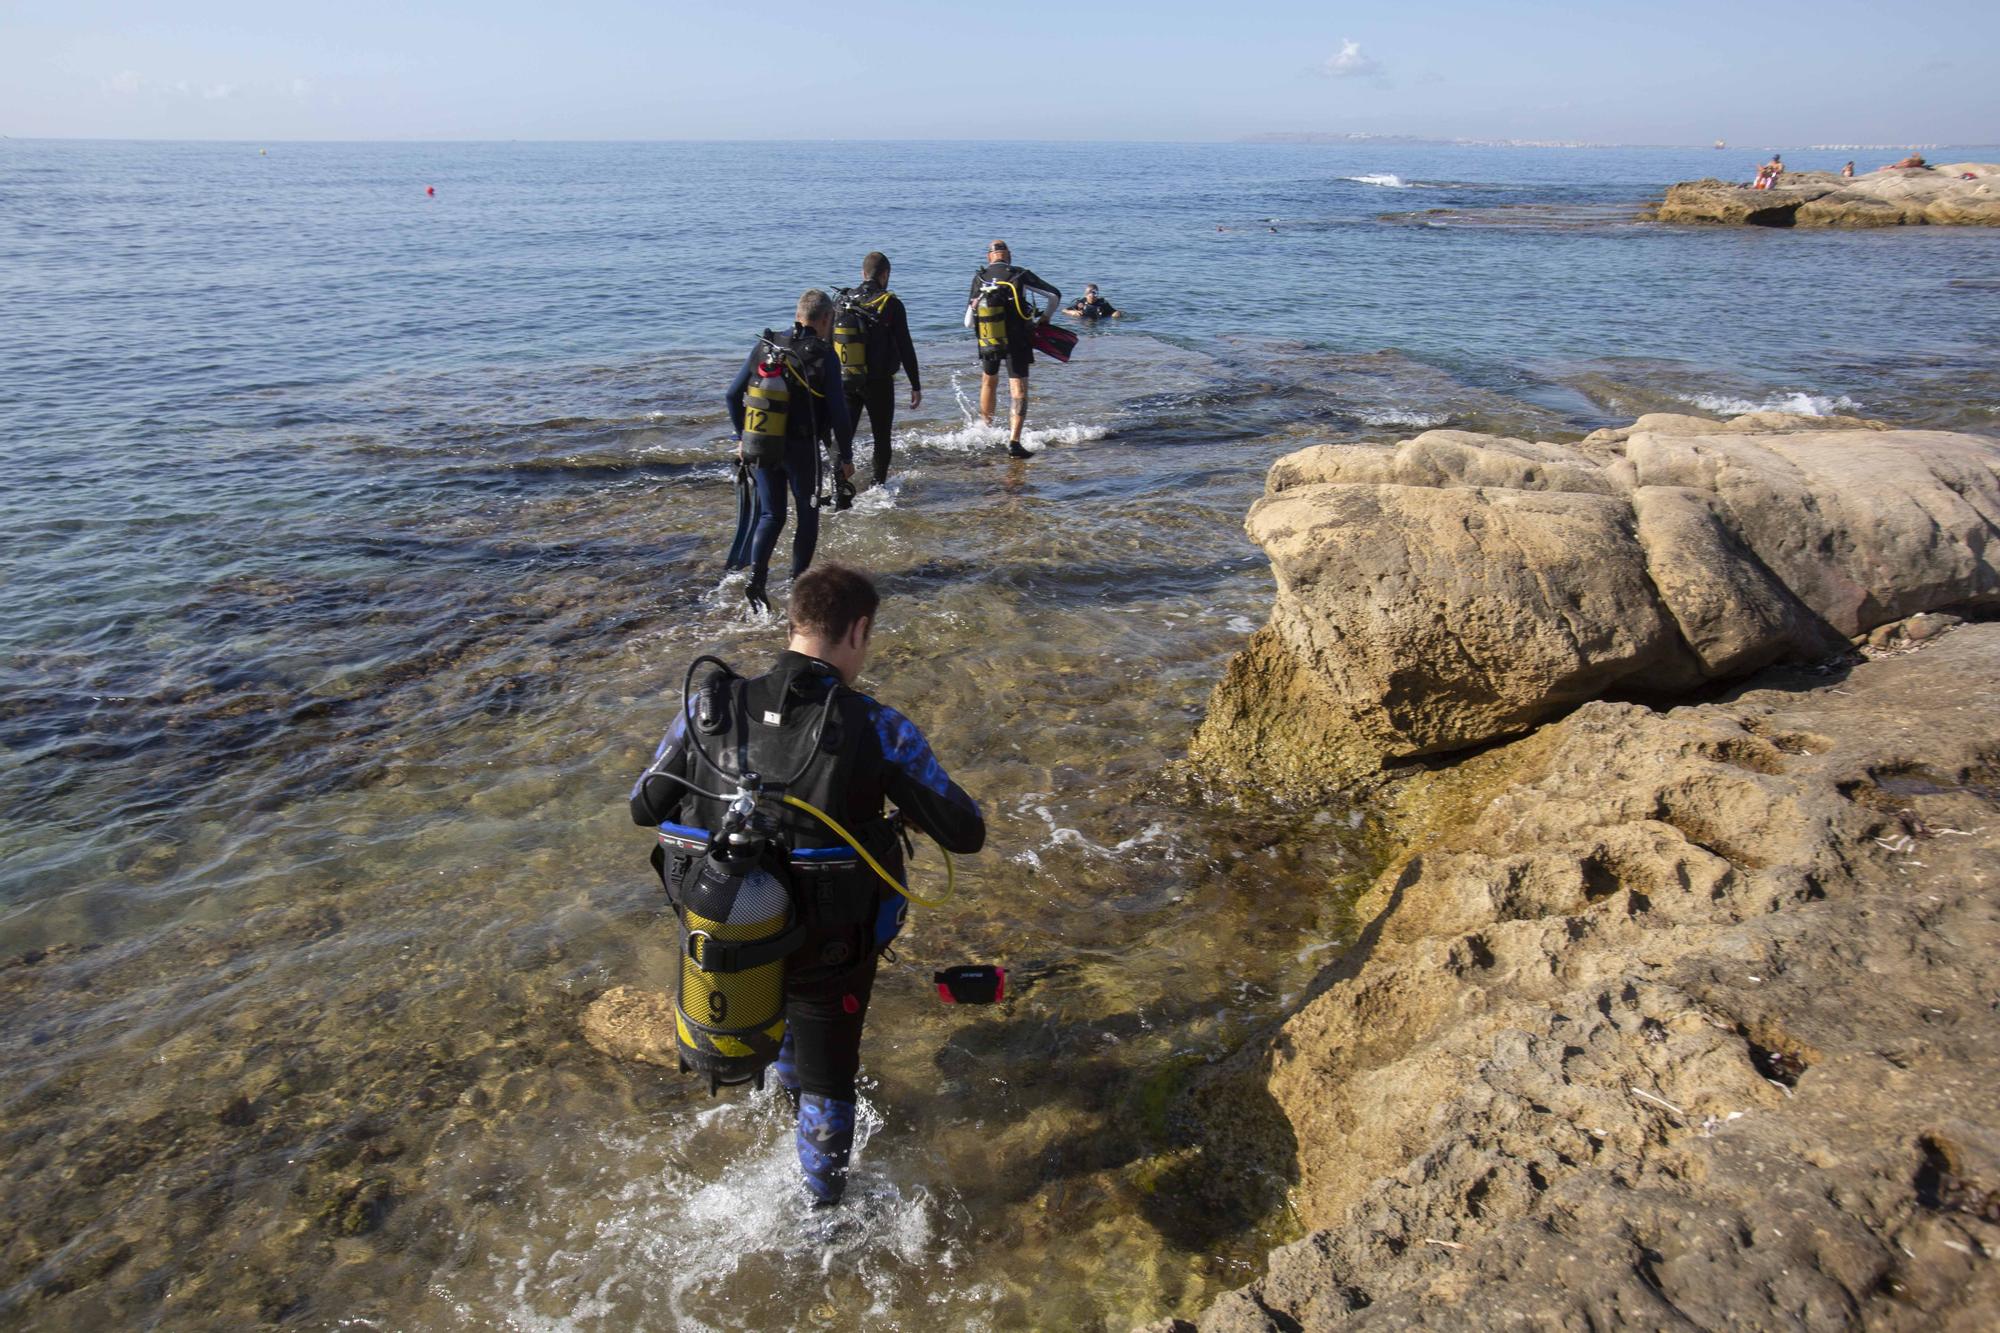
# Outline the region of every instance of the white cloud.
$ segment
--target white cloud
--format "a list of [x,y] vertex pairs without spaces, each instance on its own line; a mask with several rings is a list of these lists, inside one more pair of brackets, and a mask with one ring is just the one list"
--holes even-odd
[[206,88],[202,94],[203,100],[223,100],[229,98],[234,90],[233,85],[227,84],[217,84]]
[[298,100],[304,100],[310,91],[311,85],[307,79],[294,77],[291,81],[289,90],[292,97]]
[[1383,67],[1379,61],[1364,54],[1358,41],[1343,38],[1340,51],[1327,58],[1322,67],[1322,71],[1327,77],[1343,78],[1379,75],[1383,72]]
[[135,71],[124,70],[101,81],[105,91],[120,95],[134,95],[141,91],[145,84],[144,78]]

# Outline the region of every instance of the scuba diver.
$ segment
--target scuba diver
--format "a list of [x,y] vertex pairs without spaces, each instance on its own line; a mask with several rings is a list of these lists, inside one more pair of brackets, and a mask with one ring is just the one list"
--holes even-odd
[[[922,402],[918,363],[903,303],[888,287],[892,265],[880,251],[870,253],[862,259],[862,285],[839,293],[832,341],[841,363],[847,402],[864,405],[873,436],[873,485],[885,483],[891,459],[891,430],[895,409],[895,376],[899,366],[908,377],[910,388],[908,406],[914,411]],[[849,453],[859,426],[860,407],[850,406],[850,423],[842,449]]]
[[[710,1074],[711,1085],[758,1080],[774,1061],[778,1082],[796,1107],[795,1143],[808,1190],[817,1204],[837,1204],[844,1190],[852,1145],[861,1036],[880,954],[900,931],[908,903],[847,848],[858,847],[905,885],[900,826],[912,824],[949,852],[973,853],[984,845],[985,825],[979,807],[946,773],[915,723],[851,686],[867,659],[880,596],[866,573],[832,562],[803,574],[791,589],[789,644],[768,674],[747,679],[721,668],[689,694],[629,799],[634,823],[660,830],[653,860],[684,927],[697,915],[697,900],[721,846],[745,825],[721,787],[762,784],[764,792],[783,791],[770,835],[787,860],[792,910],[783,911],[783,930],[750,944],[729,909],[721,926],[706,918],[705,955],[760,947],[759,962],[782,958],[781,988],[770,992],[771,1007],[733,1033],[749,1042],[783,1031],[763,1052],[732,1043],[714,1060],[693,1043],[685,988],[676,1009],[684,1067]],[[695,980],[718,988],[751,973],[724,966]],[[705,989],[706,1012],[721,1020],[723,1006]],[[900,812],[885,818],[885,798]],[[705,1012],[692,1006],[696,1029]]]
[[1083,297],[1061,311],[1064,315],[1092,321],[1102,318],[1122,318],[1123,312],[1099,295],[1098,285],[1087,284]]
[[[996,238],[989,246],[988,263],[974,274],[968,299],[966,325],[976,329],[981,366],[980,415],[982,425],[990,425],[995,408],[998,377],[1003,361],[1008,369],[1011,410],[1008,454],[1019,459],[1031,456],[1020,442],[1028,405],[1028,376],[1034,353],[1035,325],[1045,326],[1060,303],[1061,292],[1024,267],[1013,266],[1008,242]],[[1035,314],[1023,291],[1046,293],[1048,303]]]
[[820,440],[831,439],[838,445],[837,477],[844,482],[852,477],[851,432],[838,364],[828,345],[834,322],[834,302],[816,287],[801,295],[790,333],[765,330],[727,390],[726,400],[738,445],[738,526],[727,566],[752,570],[744,595],[755,609],[769,610],[766,592],[769,562],[787,518],[787,489],[799,510],[792,551],[792,576],[795,580],[812,562],[819,530]]

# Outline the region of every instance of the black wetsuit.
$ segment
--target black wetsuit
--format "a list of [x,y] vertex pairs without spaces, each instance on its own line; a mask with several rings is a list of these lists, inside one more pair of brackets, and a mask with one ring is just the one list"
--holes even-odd
[[[889,294],[879,315],[869,324],[867,338],[867,374],[865,380],[849,382],[846,386],[850,402],[850,426],[842,448],[850,450],[861,414],[856,402],[865,407],[873,438],[873,481],[879,485],[887,478],[892,455],[891,430],[895,409],[895,374],[899,365],[914,392],[921,389],[918,363],[907,320],[907,312],[899,297]],[[868,280],[859,289],[866,300],[882,295],[882,287]]]
[[1096,319],[1114,316],[1118,313],[1115,306],[1100,297],[1082,301],[1069,308],[1069,313],[1085,319]]
[[[1008,343],[1005,353],[981,351],[982,372],[989,375],[998,375],[1004,359],[1010,378],[1026,379],[1033,359],[1032,326],[1009,299],[1006,322]],[[1046,294],[1050,310],[1059,307],[1061,291],[1042,280],[1030,270],[1002,261],[988,265],[976,274],[971,284],[967,303],[977,300],[984,285],[989,282],[1009,282],[1014,284],[1024,304],[1030,291]]]
[[[735,684],[724,709],[728,729],[698,738],[704,751],[733,776],[747,769],[776,777],[797,770],[830,689],[835,700],[817,753],[790,791],[841,821],[900,882],[906,882],[902,849],[882,806],[891,801],[907,821],[953,853],[976,853],[984,843],[985,824],[977,804],[949,778],[916,725],[898,711],[842,684],[831,665],[787,650],[768,674]],[[780,1085],[799,1096],[797,1148],[810,1188],[825,1203],[842,1193],[852,1132],[860,1043],[880,951],[898,933],[908,904],[865,867],[806,875],[794,861],[795,890],[812,931],[786,967],[786,1038],[776,1067]],[[721,824],[725,804],[695,795],[662,774],[674,774],[716,791],[732,786],[690,750],[688,711],[679,712],[629,798],[634,822],[685,837],[701,838]],[[845,845],[827,827],[800,810],[782,807],[778,829],[795,853]],[[656,853],[656,865],[673,896],[693,860]]]

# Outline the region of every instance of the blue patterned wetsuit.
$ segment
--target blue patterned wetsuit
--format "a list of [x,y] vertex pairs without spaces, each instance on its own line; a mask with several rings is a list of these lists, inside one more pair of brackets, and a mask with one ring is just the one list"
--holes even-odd
[[[977,804],[947,775],[919,727],[900,712],[844,685],[827,663],[788,650],[769,673],[742,683],[731,701],[730,733],[704,738],[702,747],[720,763],[739,753],[761,774],[790,773],[799,761],[768,747],[803,710],[815,713],[834,690],[834,705],[820,749],[792,790],[848,827],[899,881],[904,877],[902,849],[883,817],[884,801],[895,804],[906,821],[955,854],[975,852],[984,844],[985,825]],[[834,904],[807,942],[786,964],[787,1035],[776,1067],[779,1083],[798,1098],[797,1147],[808,1185],[819,1202],[835,1203],[844,1189],[852,1138],[860,1043],[880,950],[899,932],[908,903],[863,869],[849,881],[828,880],[814,900]],[[721,826],[721,805],[693,795],[661,774],[681,775],[715,791],[722,780],[690,749],[687,716],[678,714],[630,798],[635,823],[697,834]],[[810,817],[786,807],[779,828],[796,853],[840,845],[839,839]]]

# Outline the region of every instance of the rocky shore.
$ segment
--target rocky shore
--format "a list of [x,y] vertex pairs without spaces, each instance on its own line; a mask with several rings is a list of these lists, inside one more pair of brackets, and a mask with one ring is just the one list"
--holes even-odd
[[1745,185],[1712,178],[1672,185],[1654,215],[1661,222],[1775,226],[1872,227],[1907,225],[2000,225],[2000,164],[1954,163],[1927,167],[1879,170],[1849,179],[1827,172],[1786,172],[1770,190],[1754,190]]
[[[1376,1328],[1987,1328],[2000,1296],[2000,739],[2000,624],[1978,623],[2000,590],[2000,445],[1978,438],[1769,417],[1722,423],[1655,417],[1566,446],[1432,432],[1396,446],[1308,449],[1278,462],[1247,527],[1271,555],[1279,592],[1271,623],[1230,668],[1194,751],[1198,763],[1302,797],[1375,783],[1398,850],[1356,913],[1368,925],[1283,1024],[1212,1073],[1188,1098],[1189,1133],[1216,1177],[1282,1193],[1307,1235],[1273,1255],[1263,1278],[1157,1333]],[[1474,747],[1476,752],[1381,785],[1380,764]]]

